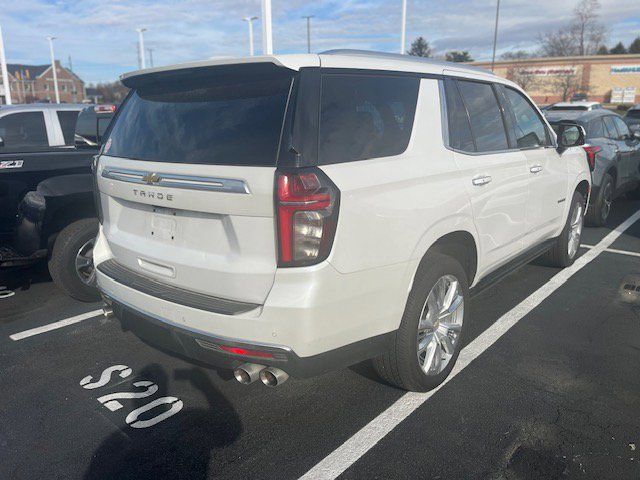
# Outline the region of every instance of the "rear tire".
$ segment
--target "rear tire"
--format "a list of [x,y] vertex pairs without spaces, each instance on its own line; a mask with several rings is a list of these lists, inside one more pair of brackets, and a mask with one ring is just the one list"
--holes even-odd
[[599,190],[598,197],[595,201],[592,208],[588,209],[588,214],[586,218],[588,225],[598,227],[605,225],[609,217],[611,211],[614,191],[614,184],[613,179],[609,174],[605,174]]
[[583,196],[580,192],[576,191],[573,195],[568,217],[565,226],[552,249],[546,254],[551,266],[563,268],[572,265],[577,257],[579,249],[584,217],[583,217],[585,201]]
[[[374,366],[379,376],[387,382],[405,390],[422,392],[430,390],[441,384],[450,373],[459,355],[464,335],[465,304],[469,297],[468,282],[466,272],[458,261],[451,257],[436,253],[431,253],[423,259],[417,272],[393,346],[385,354],[373,360]],[[437,302],[438,292],[445,291],[444,302]]]
[[99,301],[100,296],[95,284],[95,275],[92,258],[93,243],[98,233],[98,222],[96,218],[78,220],[64,228],[57,236],[49,263],[49,271],[56,286],[72,297],[80,301],[87,302]]

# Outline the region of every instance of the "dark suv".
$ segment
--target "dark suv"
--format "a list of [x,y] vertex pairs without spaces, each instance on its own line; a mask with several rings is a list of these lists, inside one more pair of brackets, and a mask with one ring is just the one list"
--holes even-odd
[[554,111],[548,111],[544,114],[555,129],[564,122],[577,123],[585,128],[587,144],[583,147],[586,151],[592,173],[592,191],[590,204],[588,209],[587,220],[592,226],[600,226],[606,223],[611,209],[611,205],[614,199],[627,192],[637,192],[640,185],[640,136],[631,132],[620,116],[606,109],[597,109],[589,111],[574,110]]

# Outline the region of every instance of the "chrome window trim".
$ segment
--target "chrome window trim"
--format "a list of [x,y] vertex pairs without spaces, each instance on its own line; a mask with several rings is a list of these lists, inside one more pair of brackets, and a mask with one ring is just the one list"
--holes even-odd
[[[103,178],[137,184],[164,187],[194,190],[215,191],[230,193],[249,194],[250,191],[245,181],[240,179],[236,179],[213,177],[207,177],[155,172],[121,168],[103,167],[101,175]],[[157,181],[145,181],[144,178],[151,175],[157,176]]]

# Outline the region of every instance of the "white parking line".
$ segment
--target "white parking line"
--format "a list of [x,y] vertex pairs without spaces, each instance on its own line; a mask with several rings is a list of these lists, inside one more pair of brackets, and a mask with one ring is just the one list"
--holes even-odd
[[372,448],[407,417],[430,398],[441,388],[490,347],[520,320],[564,284],[572,276],[593,260],[604,251],[629,227],[640,218],[640,209],[608,234],[605,238],[576,260],[572,266],[562,270],[522,302],[506,313],[462,350],[457,362],[449,376],[438,388],[426,393],[409,392],[404,395],[300,478],[305,480],[335,479]]
[[[616,249],[612,248],[607,248],[603,250],[610,253],[614,253],[631,256],[640,257],[640,253],[623,250]],[[590,245],[584,244],[581,245],[582,248],[590,249],[595,247]]]
[[52,323],[10,335],[10,338],[15,341],[21,340],[26,338],[70,325],[81,322],[81,321],[95,317],[103,314],[102,310],[100,309],[78,315]]

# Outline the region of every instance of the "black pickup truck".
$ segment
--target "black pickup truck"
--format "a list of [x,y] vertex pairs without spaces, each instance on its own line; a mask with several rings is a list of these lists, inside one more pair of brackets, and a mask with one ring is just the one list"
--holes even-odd
[[32,104],[0,107],[0,269],[6,271],[14,267],[28,265],[46,258],[52,279],[61,289],[78,300],[93,301],[99,299],[94,284],[92,250],[98,227],[93,196],[92,162],[99,149],[102,135],[115,111],[115,106],[94,106],[63,104]]

